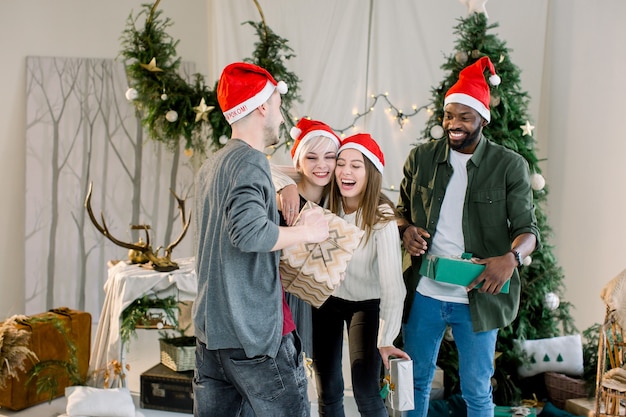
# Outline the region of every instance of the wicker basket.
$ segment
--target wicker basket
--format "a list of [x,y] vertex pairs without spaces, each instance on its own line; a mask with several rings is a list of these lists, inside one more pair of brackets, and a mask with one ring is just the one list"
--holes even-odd
[[545,383],[549,399],[556,406],[563,409],[567,399],[588,397],[585,380],[573,378],[563,374],[552,372],[545,372],[544,377]]
[[179,372],[191,370],[195,368],[195,337],[177,337],[179,338],[159,339],[160,345],[160,360],[162,364],[175,371]]

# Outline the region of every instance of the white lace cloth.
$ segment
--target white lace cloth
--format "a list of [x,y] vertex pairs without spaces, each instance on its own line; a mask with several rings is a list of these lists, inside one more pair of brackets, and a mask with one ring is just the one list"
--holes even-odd
[[[197,291],[197,280],[195,268],[195,259],[191,257],[174,260],[179,265],[179,269],[169,272],[159,272],[143,268],[137,265],[132,265],[125,262],[119,262],[108,270],[108,278],[104,286],[105,298],[92,349],[89,368],[91,372],[95,370],[103,369],[113,360],[122,361],[122,345],[120,335],[121,314],[133,301],[147,294],[153,294],[160,298],[177,295],[179,301],[194,301]],[[92,383],[97,386],[101,386],[102,381],[98,380]]]

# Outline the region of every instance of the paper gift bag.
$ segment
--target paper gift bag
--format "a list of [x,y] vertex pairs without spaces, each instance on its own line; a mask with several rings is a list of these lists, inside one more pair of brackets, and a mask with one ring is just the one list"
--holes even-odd
[[[358,246],[365,231],[351,224],[324,208],[324,215],[329,225],[329,238],[320,243],[310,244],[299,244],[283,249],[280,258],[280,270],[284,289],[316,307],[321,306],[326,300],[343,281],[345,271],[354,251]],[[318,207],[315,203],[308,202],[301,211],[300,216],[306,211]],[[296,223],[300,222],[299,218]]]
[[401,359],[390,359],[390,394],[391,406],[393,410],[401,411],[414,410],[414,396],[413,373],[413,364],[412,360]]

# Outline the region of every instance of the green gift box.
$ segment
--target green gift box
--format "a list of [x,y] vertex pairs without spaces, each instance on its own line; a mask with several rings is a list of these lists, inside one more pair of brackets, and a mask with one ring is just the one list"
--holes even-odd
[[[442,257],[431,255],[426,255],[420,268],[420,274],[438,281],[464,286],[468,285],[477,277],[481,274],[485,267],[484,265],[476,264],[471,261],[471,254],[464,253],[461,258],[446,257]],[[508,294],[509,290],[510,279],[504,285],[500,292]],[[481,283],[477,288],[483,284]]]
[[536,417],[536,412],[535,408],[523,407],[495,406],[494,411],[494,417]]

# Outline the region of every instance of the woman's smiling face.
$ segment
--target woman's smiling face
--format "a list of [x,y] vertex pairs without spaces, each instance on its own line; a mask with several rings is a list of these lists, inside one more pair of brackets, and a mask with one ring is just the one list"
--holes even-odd
[[349,148],[342,150],[337,159],[335,171],[336,182],[339,188],[341,195],[346,199],[359,199],[366,187],[367,183],[367,174],[363,155],[359,150]]

